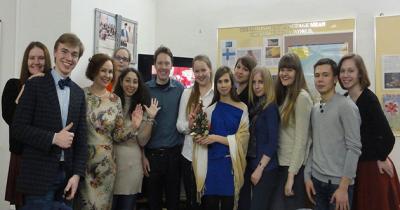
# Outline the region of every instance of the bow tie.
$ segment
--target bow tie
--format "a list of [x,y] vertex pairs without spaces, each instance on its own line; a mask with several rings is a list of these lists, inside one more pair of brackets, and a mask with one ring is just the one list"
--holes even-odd
[[68,76],[66,79],[60,79],[58,82],[59,87],[63,90],[65,86],[71,87],[70,86],[71,80]]

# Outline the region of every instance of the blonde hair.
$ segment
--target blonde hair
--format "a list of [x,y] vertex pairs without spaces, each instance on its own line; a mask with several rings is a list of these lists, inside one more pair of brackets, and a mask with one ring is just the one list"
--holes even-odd
[[270,71],[265,67],[257,66],[252,71],[249,80],[249,102],[252,104],[256,103],[255,102],[255,97],[253,89],[253,78],[254,78],[256,74],[260,74],[264,83],[263,90],[264,88],[265,101],[261,102],[264,110],[269,104],[274,103],[276,102],[276,98],[274,86],[274,82],[271,75]]
[[[199,102],[200,96],[200,91],[199,84],[195,81],[191,92],[188,101],[186,108],[186,114],[188,115],[191,111],[192,104],[196,104]],[[193,60],[192,65],[193,71],[194,69],[194,64],[196,61],[200,61],[205,63],[209,69],[210,71],[210,84],[212,81],[212,65],[210,60],[208,56],[204,55],[197,55]]]

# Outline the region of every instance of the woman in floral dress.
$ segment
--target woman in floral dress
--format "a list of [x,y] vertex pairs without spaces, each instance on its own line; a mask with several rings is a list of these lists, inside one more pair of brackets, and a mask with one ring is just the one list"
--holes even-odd
[[[104,54],[96,54],[90,60],[86,72],[86,76],[94,82],[91,86],[84,89],[87,105],[87,128],[88,158],[85,178],[80,184],[79,195],[74,209],[91,210],[110,210],[112,205],[112,200],[116,170],[116,165],[113,153],[113,142],[119,142],[123,141],[133,134],[123,132],[123,118],[121,101],[119,97],[107,91],[106,87],[113,77],[114,66],[110,57]],[[132,132],[139,127],[143,112],[135,110],[132,114]]]

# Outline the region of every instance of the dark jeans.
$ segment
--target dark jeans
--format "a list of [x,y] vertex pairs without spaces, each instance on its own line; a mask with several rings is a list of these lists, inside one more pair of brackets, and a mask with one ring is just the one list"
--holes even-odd
[[[252,187],[251,178],[251,174],[253,171],[249,166],[250,164],[247,164],[244,175],[244,183],[240,191],[238,205],[238,210],[246,210],[250,209],[251,195],[251,185]],[[247,162],[249,163],[249,159],[247,159]]]
[[[316,193],[315,199],[316,203],[314,210],[334,210],[335,208],[335,203],[330,203],[332,196],[339,186],[336,184],[322,182],[312,177],[312,180]],[[353,185],[352,185],[348,187],[348,196],[350,208],[351,208],[352,204],[353,192]]]
[[277,184],[278,173],[278,169],[273,169],[275,170],[268,171],[264,171],[261,178],[257,184],[257,185],[253,186],[252,189],[252,197],[251,201],[250,210],[269,210],[272,202],[273,196],[275,192]]
[[210,195],[206,195],[202,197],[202,208],[205,210],[233,210],[234,204],[234,197],[232,196],[224,196]]
[[114,195],[113,197],[112,210],[134,210],[136,206],[136,195]]
[[165,149],[146,149],[146,156],[150,163],[150,171],[148,179],[147,188],[147,195],[149,203],[150,210],[161,210],[163,205],[163,191],[165,194],[166,202],[166,206],[168,210],[178,210],[179,205],[180,193],[180,166],[181,146],[176,146],[176,147]]
[[65,169],[61,163],[58,171],[57,176],[54,182],[47,193],[43,195],[25,195],[25,203],[21,210],[51,210],[56,206],[60,209],[72,209],[69,207],[71,203],[67,201],[68,207],[65,203],[63,196],[65,185],[66,187],[66,176]]
[[269,210],[271,205],[274,194],[276,190],[277,183],[278,177],[278,168],[270,171],[264,171],[261,178],[255,187],[251,182],[251,174],[255,171],[248,166],[251,164],[248,164],[245,171],[244,178],[244,184],[241,190],[239,199],[238,210]]
[[285,186],[288,175],[288,166],[279,166],[278,171],[277,187],[274,196],[271,208],[273,210],[296,210],[300,208],[306,208],[306,202],[307,196],[305,188],[304,179],[304,166],[301,167],[297,174],[294,178],[294,183],[292,189],[294,193],[294,196],[285,196],[284,191]]
[[186,198],[186,210],[201,210],[200,205],[197,201],[196,197],[197,197],[196,183],[193,169],[192,164],[193,163],[185,158],[186,157],[181,156],[181,161],[182,175],[185,192]]

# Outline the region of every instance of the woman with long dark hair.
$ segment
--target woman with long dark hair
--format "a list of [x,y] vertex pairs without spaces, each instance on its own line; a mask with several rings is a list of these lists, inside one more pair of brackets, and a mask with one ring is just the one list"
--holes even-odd
[[155,99],[150,100],[150,96],[148,91],[139,72],[133,68],[128,68],[121,71],[115,87],[114,93],[121,98],[124,120],[124,133],[130,132],[132,129],[132,121],[131,116],[134,111],[143,112],[143,116],[142,119],[134,119],[134,121],[139,121],[140,124],[133,134],[127,137],[126,141],[114,143],[114,154],[116,158],[117,171],[114,185],[113,210],[131,210],[135,208],[136,204],[136,194],[141,192],[143,176],[142,155],[141,147],[145,146],[150,138],[154,119],[159,109],[157,106],[159,102]]
[[278,65],[278,76],[275,90],[281,118],[280,137],[278,144],[279,176],[277,189],[275,193],[274,203],[271,209],[278,210],[284,209],[287,210],[295,210],[299,208],[304,208],[306,204],[306,194],[304,182],[304,167],[311,142],[310,123],[310,119],[313,102],[310,94],[308,90],[300,60],[296,54],[292,53],[288,53],[281,58]]
[[[25,50],[22,62],[19,80],[14,78],[7,81],[2,94],[2,114],[3,118],[9,126],[12,124],[14,113],[20,97],[23,91],[25,82],[30,78],[48,73],[51,69],[51,61],[48,49],[42,42],[31,42]],[[19,174],[20,162],[20,155],[23,149],[21,144],[15,139],[11,138],[11,127],[9,127],[10,134],[9,141],[10,160],[5,197],[5,200],[10,202],[10,204],[15,205],[17,209],[21,207],[23,203],[22,195],[16,191],[16,178]]]
[[194,156],[193,163],[194,169],[196,176],[197,191],[202,198],[202,204],[204,209],[213,210],[229,210],[236,209],[239,196],[239,191],[242,186],[244,181],[243,177],[246,163],[245,157],[249,138],[247,106],[238,99],[235,88],[233,84],[233,75],[229,67],[223,66],[216,71],[214,83],[214,97],[210,106],[205,110],[210,126],[209,135],[195,138]]
[[234,76],[236,85],[236,89],[237,93],[239,99],[247,105],[249,105],[248,99],[249,89],[249,84],[248,86],[250,75],[252,70],[257,64],[257,62],[253,57],[249,56],[244,56],[237,59],[234,69]]

